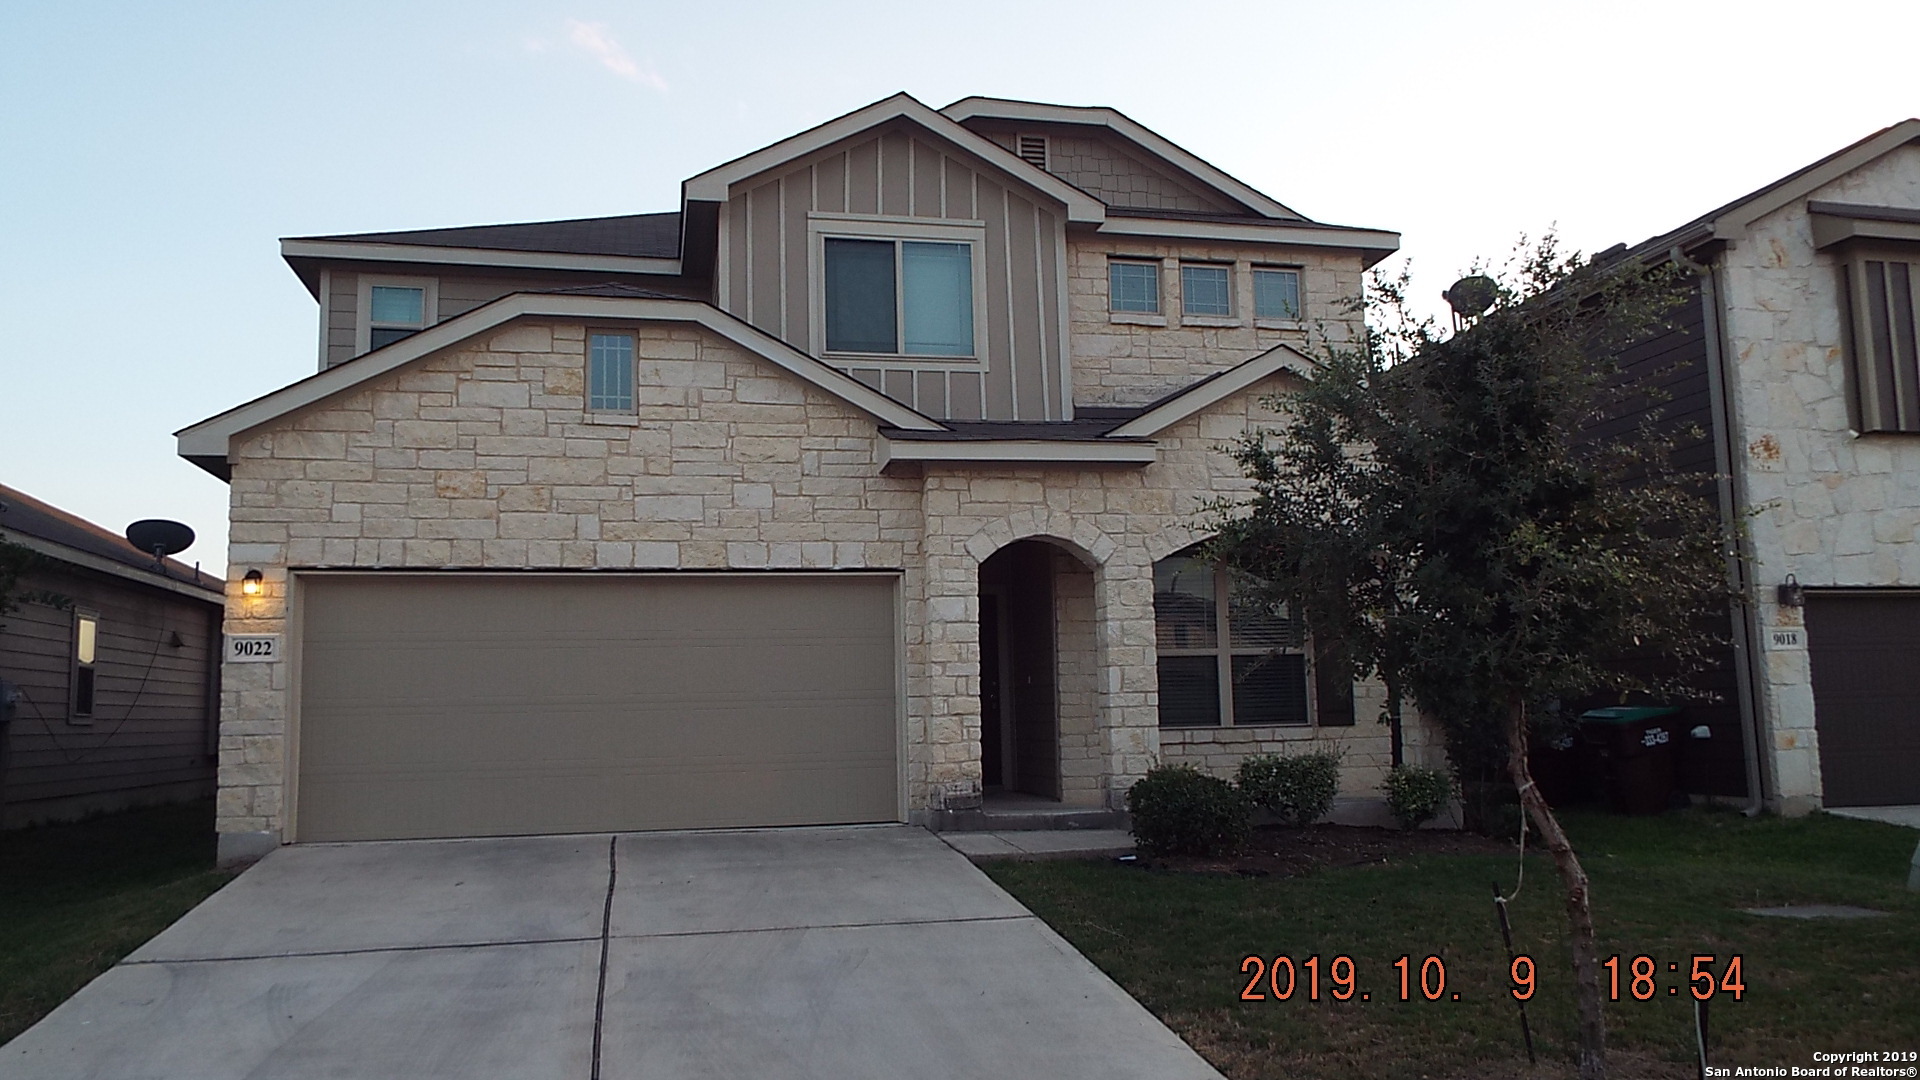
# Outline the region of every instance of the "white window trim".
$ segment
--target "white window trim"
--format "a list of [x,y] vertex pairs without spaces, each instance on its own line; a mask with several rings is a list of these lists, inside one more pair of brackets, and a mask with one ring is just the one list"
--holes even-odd
[[[1279,728],[1296,729],[1318,727],[1318,721],[1312,653],[1305,639],[1297,648],[1234,647],[1231,639],[1230,614],[1231,575],[1225,567],[1213,567],[1216,647],[1206,649],[1157,649],[1157,656],[1178,657],[1210,656],[1215,658],[1215,675],[1218,692],[1219,720],[1217,724],[1189,724],[1162,726],[1167,730],[1208,730],[1220,728]],[[1262,655],[1276,653],[1303,656],[1303,688],[1306,719],[1299,723],[1236,723],[1234,716],[1232,661],[1235,656]]]
[[[984,371],[989,369],[986,258],[986,221],[966,219],[928,220],[809,212],[808,231],[810,354],[841,366],[878,367],[897,370],[950,367]],[[904,353],[830,352],[826,349],[825,288],[825,241],[830,238],[963,243],[970,245],[974,353],[969,356],[924,355]],[[899,280],[896,261],[896,333],[904,333],[904,291]]]
[[[1106,288],[1108,303],[1109,322],[1156,326],[1167,326],[1167,306],[1164,262],[1160,257],[1111,254],[1106,259]],[[1116,310],[1113,305],[1112,284],[1112,268],[1114,264],[1153,266],[1156,271],[1156,308],[1152,311]]]
[[[374,328],[371,317],[371,293],[374,286],[423,289],[422,315],[424,321],[417,326],[404,328],[416,330],[426,329],[438,322],[438,279],[434,277],[412,277],[377,275],[361,275],[358,280],[356,319],[355,357],[371,352],[371,333]],[[382,328],[399,327],[401,324],[382,324]]]
[[[1236,295],[1235,264],[1230,262],[1212,261],[1201,259],[1180,259],[1178,271],[1180,278],[1181,306],[1180,319],[1183,325],[1206,326],[1239,326],[1244,322]],[[1227,274],[1226,291],[1228,307],[1227,314],[1188,312],[1185,282],[1185,273],[1188,267],[1221,269]]]
[[[1260,328],[1271,329],[1301,329],[1305,326],[1306,288],[1305,267],[1294,265],[1253,263],[1249,265],[1247,274],[1249,310],[1253,312],[1255,325]],[[1276,272],[1292,272],[1296,279],[1296,291],[1299,309],[1292,318],[1260,315],[1258,311],[1257,290],[1254,277],[1260,272]]]

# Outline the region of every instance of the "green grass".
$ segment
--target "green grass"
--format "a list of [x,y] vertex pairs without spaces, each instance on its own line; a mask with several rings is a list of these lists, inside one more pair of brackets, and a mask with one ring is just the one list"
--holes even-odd
[[[1491,900],[1492,881],[1511,889],[1518,861],[1514,855],[1425,855],[1387,865],[1326,870],[1307,877],[1248,879],[1145,871],[1105,862],[993,862],[985,869],[1232,1078],[1567,1075],[1574,1032],[1572,978],[1559,880],[1545,856],[1528,855],[1524,888],[1512,907],[1517,947],[1538,960],[1537,992],[1528,1007],[1543,1069],[1528,1071]],[[1711,1007],[1713,1064],[1812,1065],[1812,1051],[1920,1048],[1920,894],[1905,889],[1908,864],[1919,836],[1914,830],[1830,817],[1748,819],[1731,812],[1689,811],[1648,819],[1569,813],[1564,819],[1591,878],[1602,954],[1622,953],[1622,1001],[1606,1007],[1614,1075],[1692,1077],[1692,1005],[1682,982],[1693,953],[1743,957],[1745,999],[1716,998]],[[1304,987],[1289,1001],[1242,1002],[1241,960],[1248,955],[1352,956],[1367,1000],[1306,1002]],[[1440,955],[1447,968],[1446,998],[1399,1002],[1395,958]],[[1756,918],[1738,908],[1814,902],[1856,904],[1892,913],[1870,921],[1808,921]],[[1644,952],[1659,962],[1657,997],[1645,1002],[1630,999],[1628,959]]]
[[228,881],[232,874],[214,870],[213,804],[206,802],[121,812],[71,824],[50,825],[0,833],[0,1044],[12,1038]]

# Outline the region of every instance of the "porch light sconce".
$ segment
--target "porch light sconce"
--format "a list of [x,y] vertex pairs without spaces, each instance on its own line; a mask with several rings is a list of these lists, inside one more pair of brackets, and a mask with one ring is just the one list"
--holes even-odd
[[249,569],[243,577],[241,585],[241,590],[244,595],[252,597],[261,595],[264,588],[262,572],[257,569]]
[[1777,601],[1780,606],[1798,608],[1805,606],[1805,592],[1804,588],[1793,574],[1788,574],[1785,581],[1777,587]]

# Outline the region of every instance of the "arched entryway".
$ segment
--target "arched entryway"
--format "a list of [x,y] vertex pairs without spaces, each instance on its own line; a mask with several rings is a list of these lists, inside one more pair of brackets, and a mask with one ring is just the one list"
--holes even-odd
[[980,565],[981,759],[984,793],[989,803],[1043,800],[1076,805],[1100,805],[1102,795],[1097,764],[1096,699],[1098,662],[1094,606],[1094,572],[1081,555],[1059,542],[1037,537],[1007,544]]

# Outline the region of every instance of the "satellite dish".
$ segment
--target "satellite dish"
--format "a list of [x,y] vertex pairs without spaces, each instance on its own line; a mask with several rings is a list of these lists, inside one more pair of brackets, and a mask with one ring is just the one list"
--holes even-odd
[[1498,297],[1499,287],[1493,279],[1483,275],[1473,275],[1461,278],[1442,294],[1456,316],[1462,319],[1477,318],[1491,308]]
[[136,549],[153,554],[157,560],[183,551],[194,542],[195,535],[192,529],[183,523],[159,519],[149,519],[135,522],[128,526],[125,533],[127,539]]

